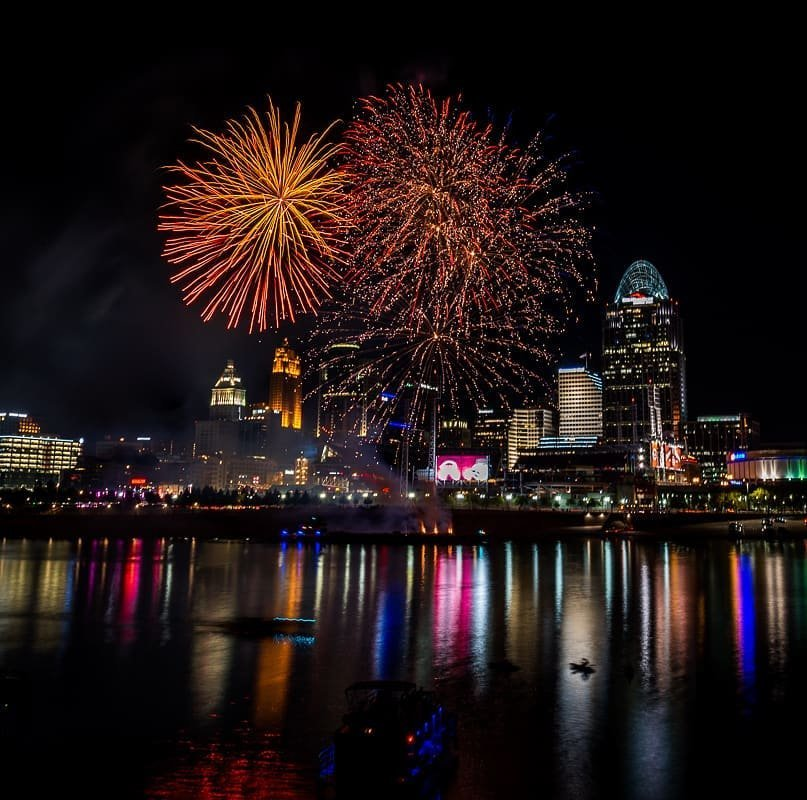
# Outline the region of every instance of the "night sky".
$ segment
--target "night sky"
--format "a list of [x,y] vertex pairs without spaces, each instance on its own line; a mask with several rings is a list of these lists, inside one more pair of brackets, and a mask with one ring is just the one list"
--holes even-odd
[[[776,61],[729,63],[716,59],[703,69],[681,73],[637,52],[634,70],[608,70],[606,61],[575,66],[503,47],[499,53],[472,47],[462,53],[433,49],[400,54],[381,47],[180,51],[157,47],[96,46],[84,41],[78,46],[43,46],[31,49],[29,61],[4,67],[6,120],[3,131],[4,179],[0,233],[2,288],[0,295],[0,410],[25,410],[41,419],[50,432],[93,439],[104,435],[190,435],[190,421],[205,414],[211,385],[231,356],[245,379],[248,402],[265,399],[275,334],[260,336],[226,330],[224,316],[204,325],[199,306],[186,308],[161,256],[162,236],[155,231],[165,165],[200,152],[187,142],[191,123],[216,130],[251,104],[262,109],[269,93],[287,115],[296,99],[302,100],[304,134],[319,130],[334,118],[349,119],[355,99],[392,81],[421,81],[440,94],[461,92],[477,117],[512,118],[512,138],[523,142],[538,128],[546,129],[550,154],[575,153],[571,184],[597,194],[588,218],[595,224],[600,299],[611,298],[624,268],[637,257],[653,261],[681,306],[685,326],[690,416],[751,410],[760,419],[764,441],[805,440],[803,321],[806,283],[803,238],[803,138],[796,124],[796,75]],[[590,349],[598,366],[602,306],[581,309],[585,322],[559,344],[566,358]],[[303,328],[286,326],[279,333],[295,341]]]

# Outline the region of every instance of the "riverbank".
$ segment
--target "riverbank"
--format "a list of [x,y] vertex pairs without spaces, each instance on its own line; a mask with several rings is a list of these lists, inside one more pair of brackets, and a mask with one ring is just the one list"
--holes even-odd
[[[312,506],[293,508],[186,509],[142,508],[130,510],[110,509],[66,510],[44,513],[7,513],[0,516],[0,537],[73,539],[83,537],[187,537],[203,539],[279,540],[283,530],[289,531],[292,539],[298,527],[315,516],[323,532],[322,541],[411,542],[478,542],[484,539],[524,541],[599,533],[604,519],[600,513],[521,509],[426,509],[409,506],[380,506],[372,509]],[[728,520],[742,519],[753,528],[763,516],[710,513],[643,514],[633,514],[635,536],[679,538],[726,537]],[[793,519],[787,525],[797,534],[796,528],[807,530],[800,519]]]

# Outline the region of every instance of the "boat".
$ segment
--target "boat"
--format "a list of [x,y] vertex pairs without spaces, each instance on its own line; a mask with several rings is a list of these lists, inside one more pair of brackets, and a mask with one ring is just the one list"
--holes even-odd
[[219,628],[230,634],[254,638],[270,637],[280,635],[291,636],[298,635],[313,636],[316,620],[307,618],[285,617],[274,617],[270,618],[249,616],[242,616],[215,623],[215,627]]
[[802,539],[807,538],[807,533],[796,525],[792,526],[788,525],[788,520],[785,516],[769,517],[763,520],[761,528],[762,534],[767,540],[798,539]]
[[417,795],[430,790],[442,780],[455,761],[456,723],[454,715],[446,710],[435,694],[406,681],[370,680],[355,683],[346,688],[347,710],[329,745],[321,751],[319,772],[320,794],[333,793],[338,797],[374,796],[381,797],[397,790]]
[[583,658],[578,662],[569,662],[569,666],[572,673],[582,675],[585,680],[593,673],[596,672],[595,665],[591,664],[587,658]]
[[282,539],[288,538],[301,539],[320,540],[327,535],[327,526],[324,520],[317,516],[311,516],[297,525],[290,528],[281,529],[280,534]]
[[606,537],[628,536],[634,532],[634,527],[630,514],[613,513],[607,517],[600,530],[601,536]]

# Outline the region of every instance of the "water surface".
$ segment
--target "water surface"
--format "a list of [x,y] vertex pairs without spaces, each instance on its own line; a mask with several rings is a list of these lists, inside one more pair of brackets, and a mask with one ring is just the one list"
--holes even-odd
[[[697,546],[574,538],[562,541],[474,546],[257,544],[179,540],[0,541],[0,667],[23,674],[32,689],[26,724],[2,750],[9,771],[24,778],[19,797],[45,790],[120,798],[305,798],[315,796],[315,757],[341,719],[346,685],[365,678],[397,678],[437,688],[459,715],[460,766],[444,798],[675,798],[714,794],[766,794],[802,777],[802,722],[807,706],[807,555],[803,541],[736,544],[713,540]],[[233,636],[222,623],[242,615],[316,618],[311,635],[256,638]],[[520,668],[513,673],[491,669],[489,663],[507,658]],[[585,658],[595,667],[589,675],[569,668]]]

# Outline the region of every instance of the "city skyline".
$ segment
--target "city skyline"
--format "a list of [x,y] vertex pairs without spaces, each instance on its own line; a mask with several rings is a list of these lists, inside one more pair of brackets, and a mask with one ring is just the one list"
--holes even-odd
[[[762,152],[786,132],[785,121],[747,119],[741,107],[707,111],[699,121],[697,143],[686,136],[690,125],[662,105],[645,108],[639,124],[628,109],[613,109],[605,118],[590,110],[575,108],[555,114],[525,91],[528,79],[513,72],[508,82],[489,64],[473,67],[464,56],[427,54],[380,59],[376,66],[344,59],[329,74],[321,57],[311,53],[279,54],[259,69],[247,62],[238,68],[217,53],[198,52],[185,63],[112,59],[103,79],[75,63],[77,94],[54,99],[66,106],[67,146],[39,179],[58,197],[62,188],[77,183],[76,195],[40,210],[23,170],[12,165],[3,236],[9,247],[2,266],[6,289],[0,302],[6,354],[0,409],[28,411],[61,435],[94,438],[121,432],[186,435],[193,419],[202,417],[210,380],[228,357],[235,360],[254,393],[270,370],[274,348],[286,337],[305,360],[306,322],[263,337],[225,330],[223,324],[202,325],[195,310],[182,307],[160,255],[162,239],[155,230],[162,166],[188,151],[184,143],[192,123],[216,125],[273,92],[286,111],[297,98],[304,100],[312,131],[331,115],[348,120],[356,96],[381,89],[386,81],[421,79],[443,95],[461,92],[480,116],[489,109],[499,120],[511,113],[516,136],[543,126],[556,153],[575,151],[577,162],[570,178],[575,186],[597,192],[590,219],[599,228],[594,247],[600,270],[597,303],[580,308],[582,322],[560,341],[561,366],[583,351],[598,355],[603,306],[628,264],[641,257],[657,265],[679,303],[686,332],[690,417],[747,409],[760,421],[763,441],[807,439],[798,401],[798,341],[790,331],[805,277],[788,274],[789,291],[751,277],[767,263],[790,265],[797,260],[793,227],[786,224],[788,209],[762,202],[784,186],[774,166],[743,178],[751,181],[743,203],[736,198],[738,156],[755,141]],[[140,115],[133,127],[128,106],[160,112]],[[24,153],[37,145],[36,137],[16,145]]]

